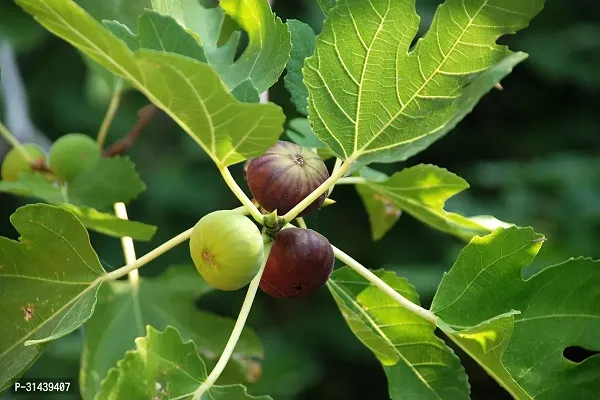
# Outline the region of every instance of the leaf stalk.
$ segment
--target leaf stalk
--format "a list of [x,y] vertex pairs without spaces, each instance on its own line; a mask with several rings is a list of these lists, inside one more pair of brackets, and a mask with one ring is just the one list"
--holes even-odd
[[335,246],[333,246],[335,257],[354,270],[402,306],[408,310],[429,322],[433,325],[437,325],[437,317],[429,310],[425,309],[405,298],[372,272],[357,261]]

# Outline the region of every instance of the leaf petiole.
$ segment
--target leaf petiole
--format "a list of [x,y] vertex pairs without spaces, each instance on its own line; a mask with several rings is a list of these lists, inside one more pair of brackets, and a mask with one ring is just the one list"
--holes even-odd
[[405,298],[386,283],[357,261],[336,247],[332,245],[335,257],[346,265],[354,270],[393,299],[399,304],[408,310],[426,320],[432,324],[437,326],[437,316],[430,311],[421,307]]
[[250,215],[260,224],[264,224],[264,216],[253,203],[249,197],[245,194],[241,188],[237,183],[226,166],[219,166],[219,170],[225,182],[230,189],[245,207]]
[[367,182],[368,181],[364,178],[360,177],[344,177],[346,178],[342,178],[336,183],[339,185],[362,184],[366,184]]

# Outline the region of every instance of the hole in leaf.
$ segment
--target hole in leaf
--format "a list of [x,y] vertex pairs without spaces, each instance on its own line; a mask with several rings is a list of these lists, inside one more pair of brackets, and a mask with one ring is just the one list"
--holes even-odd
[[576,363],[580,363],[587,359],[587,358],[591,357],[600,353],[599,351],[594,351],[588,350],[578,346],[571,346],[566,348],[563,352],[563,356],[567,359],[571,361]]

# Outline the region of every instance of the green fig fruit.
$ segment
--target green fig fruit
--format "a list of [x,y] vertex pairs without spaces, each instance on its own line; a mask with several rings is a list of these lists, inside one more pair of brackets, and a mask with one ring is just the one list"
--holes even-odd
[[[3,180],[8,181],[18,181],[19,176],[22,172],[31,171],[30,160],[27,160],[19,149],[13,148],[8,152],[3,161],[1,169],[1,175]],[[39,145],[31,143],[29,144],[23,144],[22,146],[30,157],[32,161],[39,161],[41,158],[41,162],[44,163],[46,158],[44,151]]]
[[264,260],[264,245],[262,236],[256,225],[244,215],[233,211],[223,210],[210,213],[200,219],[193,229],[189,244],[192,259],[199,272],[208,283],[217,289],[230,291],[239,289],[248,284],[258,272]]
[[52,146],[49,153],[49,159],[50,167],[59,177],[68,182],[73,180],[86,170],[92,167],[97,163],[101,156],[100,151],[95,141],[89,136],[82,134],[72,133],[60,137]]

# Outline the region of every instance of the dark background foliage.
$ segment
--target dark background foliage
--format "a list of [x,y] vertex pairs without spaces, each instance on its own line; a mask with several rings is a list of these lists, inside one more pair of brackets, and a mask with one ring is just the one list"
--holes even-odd
[[[449,208],[469,215],[488,214],[519,225],[530,225],[549,238],[533,267],[557,263],[571,256],[587,255],[600,259],[600,122],[597,98],[600,94],[600,44],[600,3],[592,0],[552,0],[527,30],[501,41],[531,54],[503,83],[504,90],[491,92],[452,133],[404,164],[374,166],[388,173],[419,163],[431,163],[450,170],[470,181],[471,189],[451,201]],[[249,387],[253,394],[268,393],[276,399],[387,399],[386,379],[381,368],[372,355],[353,337],[325,288],[307,299],[286,302],[259,294],[249,322],[262,339],[266,350],[261,381]],[[140,255],[191,226],[203,215],[213,210],[239,206],[208,158],[170,119],[161,115],[143,133],[131,154],[149,190],[129,206],[130,217],[160,227],[154,241],[136,245]],[[8,38],[16,49],[35,125],[51,140],[72,131],[95,135],[106,108],[107,92],[86,80],[86,67],[76,50],[45,32],[8,0],[0,1],[0,37]],[[334,193],[337,204],[308,218],[308,224],[370,268],[388,267],[407,277],[418,288],[422,302],[428,306],[443,272],[449,269],[463,245],[458,239],[436,232],[406,215],[380,242],[371,243],[367,217],[353,187],[339,186]],[[29,372],[28,376],[77,377],[82,335],[79,331],[52,344]],[[302,19],[319,31],[323,17],[315,0],[279,0],[273,7],[280,17]],[[473,399],[505,399],[509,396],[467,357],[462,357],[470,378]],[[136,110],[148,102],[140,94],[131,92],[125,96],[109,137],[110,142],[125,134],[135,122]],[[244,291],[232,293],[214,293],[200,300],[197,306],[236,318]],[[92,234],[93,244],[108,271],[124,264],[119,241]],[[173,263],[190,263],[188,248],[183,245],[143,268],[142,275],[156,275]],[[8,217],[24,200],[2,194],[0,198],[0,235],[16,236]],[[281,81],[271,91],[271,100],[282,106],[290,119],[298,116]],[[438,0],[417,1],[424,30],[429,25]],[[233,168],[236,178],[242,183],[241,165]],[[0,103],[11,102],[11,97],[0,98]]]

